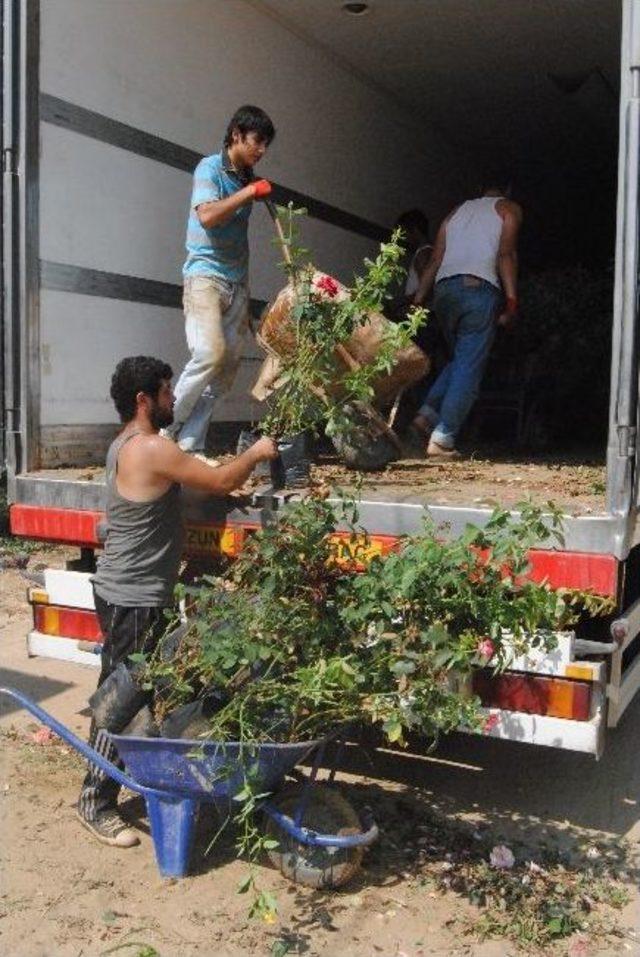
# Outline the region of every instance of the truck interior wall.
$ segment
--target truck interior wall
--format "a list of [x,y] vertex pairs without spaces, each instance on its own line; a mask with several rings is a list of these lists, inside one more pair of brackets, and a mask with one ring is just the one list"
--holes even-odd
[[[126,3],[88,3],[84,0],[48,0],[41,4],[40,91],[204,154],[219,149],[227,118],[242,102],[255,102],[271,113],[279,133],[259,171],[274,181],[387,228],[402,209],[423,206],[439,216],[458,197],[470,174],[466,159],[431,128],[416,128],[397,103],[251,4],[240,0],[130,0]],[[191,183],[188,173],[68,129],[42,122],[40,170],[40,254],[43,262],[100,271],[180,285],[184,235]],[[78,429],[99,440],[115,419],[108,393],[109,376],[118,359],[133,352],[157,353],[179,371],[186,356],[179,308],[86,295],[67,290],[42,289],[40,304],[41,465],[60,461],[52,442],[64,447],[67,461],[74,462],[73,445],[83,455]],[[321,267],[348,281],[363,257],[376,251],[371,238],[311,217],[303,225],[303,238]],[[265,209],[255,209],[251,229],[251,292],[257,299],[266,300],[283,285],[272,240],[273,229]],[[254,343],[247,341],[245,366],[231,395],[217,407],[216,419],[246,420],[259,411],[244,396],[260,356]]]

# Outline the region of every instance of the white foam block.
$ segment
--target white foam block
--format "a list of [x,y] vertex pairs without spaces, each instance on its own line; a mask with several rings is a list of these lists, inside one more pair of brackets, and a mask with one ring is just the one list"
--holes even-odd
[[95,610],[94,596],[91,581],[91,573],[48,568],[44,571],[45,587],[50,604],[90,610]]
[[101,657],[100,653],[84,650],[79,647],[79,640],[47,635],[37,631],[31,631],[27,637],[27,649],[29,656],[39,656],[72,662],[97,668],[101,666]]

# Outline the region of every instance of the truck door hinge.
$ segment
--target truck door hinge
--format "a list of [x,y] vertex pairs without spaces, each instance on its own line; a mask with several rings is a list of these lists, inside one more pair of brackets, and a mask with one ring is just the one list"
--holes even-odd
[[2,172],[14,174],[16,173],[16,153],[14,149],[7,147],[2,150]]
[[637,431],[636,427],[626,426],[618,426],[619,454],[622,457],[635,457],[636,453],[636,441]]

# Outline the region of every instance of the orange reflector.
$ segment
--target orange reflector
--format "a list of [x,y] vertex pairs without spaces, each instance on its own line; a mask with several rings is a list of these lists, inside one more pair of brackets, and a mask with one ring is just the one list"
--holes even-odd
[[587,683],[544,676],[525,674],[508,674],[494,675],[491,671],[482,670],[474,673],[472,684],[474,693],[479,696],[483,706],[498,708],[505,710],[585,721],[590,717],[591,683]]
[[35,629],[43,634],[78,639],[95,642],[103,639],[97,616],[93,611],[82,609],[74,609],[45,605],[33,605],[34,623]]
[[565,677],[575,679],[590,681],[594,681],[594,670],[587,665],[569,664],[564,667],[564,673]]

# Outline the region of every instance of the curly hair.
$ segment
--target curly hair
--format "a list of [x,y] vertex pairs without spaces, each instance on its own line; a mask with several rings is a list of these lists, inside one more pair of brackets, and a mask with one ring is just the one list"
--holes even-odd
[[136,397],[139,391],[155,399],[164,380],[171,380],[173,373],[171,367],[166,363],[156,358],[148,356],[136,356],[123,358],[116,367],[111,380],[110,394],[122,422],[127,423],[134,418],[136,411]]

